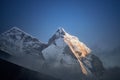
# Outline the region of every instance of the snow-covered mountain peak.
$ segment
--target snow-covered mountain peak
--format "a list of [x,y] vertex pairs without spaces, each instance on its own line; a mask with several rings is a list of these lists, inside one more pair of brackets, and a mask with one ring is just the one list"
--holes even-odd
[[17,33],[21,32],[25,32],[23,31],[17,27],[12,27],[12,28],[3,33],[3,34],[16,33],[17,31]]
[[65,35],[66,31],[61,27],[56,31],[63,35]]
[[25,36],[29,36],[33,38],[35,38],[33,36],[25,32],[19,28],[17,27],[12,27],[12,28],[3,33],[2,34],[2,35],[6,35],[11,36],[9,35],[20,36],[21,35],[22,36],[27,35]]
[[[4,51],[9,52],[13,55],[17,56],[21,55],[21,56],[25,54],[40,55],[41,55],[41,53],[42,49],[46,47],[48,45],[46,44],[45,44],[40,41],[36,38],[31,36],[31,35],[16,27],[14,27],[5,32],[0,35],[0,48]],[[35,51],[34,53],[31,51]]]
[[[9,30],[1,34],[0,35],[0,50],[4,51],[14,56],[21,57],[25,58],[26,61],[29,56],[30,56],[30,60],[28,58],[28,62],[32,68],[33,70],[33,63],[34,65],[34,69],[35,69],[40,72],[40,67],[42,70],[44,65],[46,72],[44,71],[42,72],[44,72],[51,75],[55,77],[62,78],[61,80],[68,80],[66,79],[72,80],[98,80],[94,78],[100,77],[104,69],[104,68],[99,58],[92,54],[88,54],[90,53],[90,49],[82,42],[75,36],[72,35],[66,32],[63,28],[59,28],[51,38],[49,39],[48,44],[45,44],[40,41],[36,38],[33,37],[27,33],[16,27],[14,27]],[[81,79],[77,79],[72,75],[77,76],[75,75],[80,75],[79,78]],[[35,63],[30,62],[31,59],[33,61],[35,61]],[[93,76],[93,79],[88,79],[91,78],[92,78]],[[38,62],[38,58],[40,59]],[[41,65],[41,67],[38,66]],[[21,61],[23,62],[23,60]],[[25,66],[27,63],[25,65],[23,64]],[[19,61],[18,62],[19,64]],[[44,64],[43,63],[44,61]],[[89,76],[91,77],[88,77]]]
[[[85,68],[82,62],[80,61],[84,58],[88,58],[87,57],[91,51],[83,42],[79,41],[79,39],[75,36],[71,35],[66,32],[65,31],[63,28],[59,28],[56,32],[49,40],[48,44],[48,48],[47,48],[44,50],[43,51],[44,54],[43,54],[47,60],[48,57],[48,59],[52,57],[49,57],[48,53],[52,54],[53,55],[58,55],[58,56],[60,59],[58,60],[60,61],[62,59],[65,60],[66,63],[74,64],[73,58],[78,60],[79,63],[81,67],[82,72],[86,75],[90,74],[90,73],[89,69]],[[61,59],[60,56],[59,55],[62,55],[66,46],[68,46],[69,50],[72,52],[72,56],[71,56],[71,52],[70,54],[68,53],[64,53],[68,55],[72,57],[70,57],[69,56],[69,60],[65,57],[61,57]],[[55,48],[60,48],[58,49]],[[58,51],[60,52],[57,52]],[[53,54],[54,53],[56,54]]]
[[13,30],[12,29],[23,31],[17,27],[13,27],[9,30]]
[[53,36],[49,39],[48,44],[48,45],[53,44],[57,45],[55,44],[58,42],[63,42],[67,44],[73,53],[76,53],[77,51],[77,54],[80,58],[80,54],[83,58],[84,57],[92,51],[82,42],[80,41],[79,40],[76,36],[71,35],[64,30],[63,28],[59,28]]
[[54,36],[56,36],[56,38],[63,37],[64,37],[64,36],[67,32],[62,28],[57,28],[59,29],[55,32]]

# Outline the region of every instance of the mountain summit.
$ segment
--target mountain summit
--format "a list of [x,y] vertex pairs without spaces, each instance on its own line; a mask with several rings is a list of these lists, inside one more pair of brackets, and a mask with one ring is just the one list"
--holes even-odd
[[[41,55],[41,58],[43,58],[41,52],[42,49],[47,46],[47,45],[43,43],[36,38],[33,37],[29,34],[16,27],[14,27],[9,30],[5,32],[0,35],[0,49],[2,49],[4,51],[8,52],[12,55],[19,56],[21,56],[25,54],[36,55]],[[16,52],[17,50],[17,54]]]
[[59,28],[53,36],[49,39],[48,43],[49,45],[55,41],[55,39],[62,38],[63,38],[66,33],[64,29],[63,28]]
[[60,27],[57,31],[59,34],[64,35],[66,34],[64,33],[66,33],[64,29]]
[[[73,80],[81,80],[79,79],[86,80],[99,80],[104,70],[102,63],[98,57],[92,54],[90,49],[82,42],[75,36],[71,35],[64,30],[63,28],[59,28],[48,41],[48,43],[47,44],[43,43],[36,38],[33,37],[27,33],[16,27],[13,27],[13,28],[5,32],[0,35],[0,50],[4,51],[15,57],[16,55],[17,57],[16,59],[18,59],[18,57],[24,58],[22,61],[15,62],[18,60],[14,60],[15,63],[18,64],[22,65],[24,67],[28,67],[39,72],[43,72],[44,73],[60,79],[63,80],[68,80],[66,79]],[[24,60],[26,61],[23,61]]]
[[[78,64],[79,63],[80,68],[82,72],[85,76],[95,76],[94,74],[101,73],[99,74],[101,74],[103,70],[103,67],[100,60],[94,55],[89,53],[92,51],[82,42],[80,41],[79,40],[76,36],[71,35],[64,30],[63,28],[59,28],[51,38],[49,39],[48,44],[49,46],[42,51],[44,58],[48,61],[52,61],[57,63],[58,64],[69,64],[69,66],[77,65],[76,64],[76,63]],[[97,70],[97,68],[101,67],[101,71],[98,72],[94,71],[95,69],[94,70],[95,66]],[[95,59],[94,61],[93,56],[96,60],[96,62],[98,61],[99,66],[95,64],[94,63]],[[93,74],[93,71],[95,72]]]

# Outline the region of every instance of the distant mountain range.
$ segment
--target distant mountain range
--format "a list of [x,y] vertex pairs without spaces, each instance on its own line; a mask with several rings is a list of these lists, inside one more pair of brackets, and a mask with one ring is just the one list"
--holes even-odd
[[55,33],[49,40],[47,44],[44,43],[33,37],[27,33],[16,27],[14,27],[9,30],[5,32],[0,35],[0,50],[1,50],[8,53],[14,57],[6,58],[5,60],[9,61],[21,66],[49,75],[61,80],[68,80],[66,79],[73,80],[101,80],[101,77],[104,71],[104,67],[103,67],[102,63],[98,57],[92,54],[91,55],[91,50],[82,42],[76,37],[69,34],[62,28],[59,28]]

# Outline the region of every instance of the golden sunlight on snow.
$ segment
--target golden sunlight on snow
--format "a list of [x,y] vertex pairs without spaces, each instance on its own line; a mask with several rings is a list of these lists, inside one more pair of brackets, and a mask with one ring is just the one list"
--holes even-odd
[[[68,45],[71,50],[77,59],[82,69],[82,71],[86,76],[88,73],[82,62],[80,61],[82,57],[86,57],[91,51],[86,45],[79,41],[77,37],[73,36],[72,36],[67,33],[68,34],[64,35],[64,40]],[[73,38],[74,38],[74,39],[73,40]]]

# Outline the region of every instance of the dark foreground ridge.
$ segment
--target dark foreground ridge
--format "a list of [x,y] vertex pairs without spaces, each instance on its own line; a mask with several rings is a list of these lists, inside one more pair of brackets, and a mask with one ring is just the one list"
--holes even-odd
[[[0,80],[60,80],[55,78],[54,78],[50,76],[43,74],[42,73],[27,69],[17,65],[4,60],[0,58]],[[8,58],[12,55],[10,55],[0,50],[0,57],[4,58]]]

